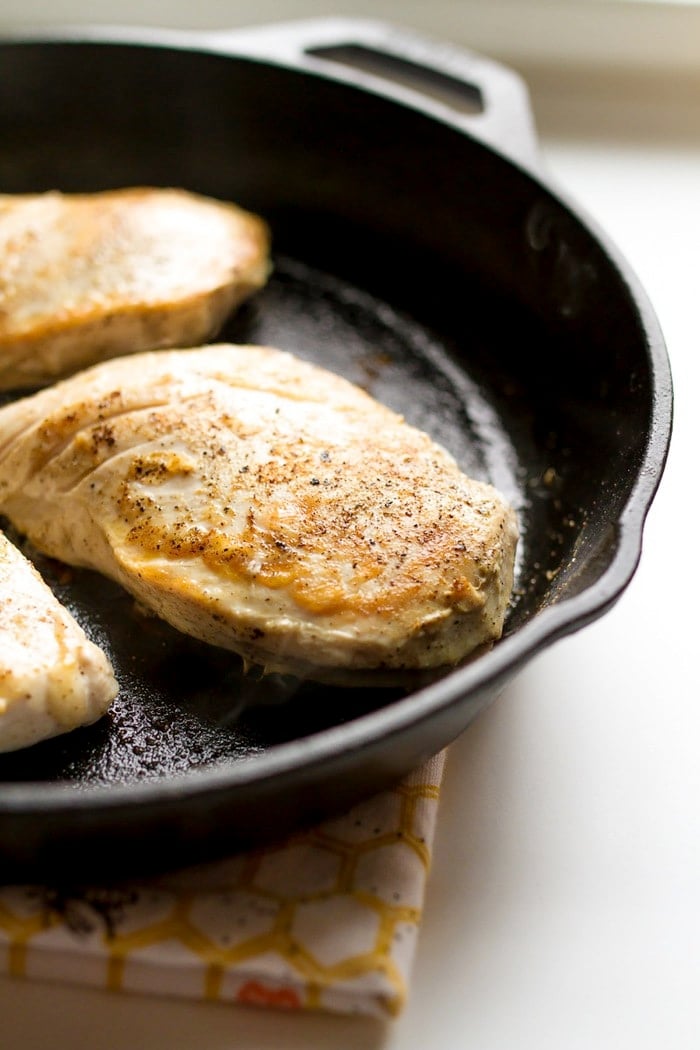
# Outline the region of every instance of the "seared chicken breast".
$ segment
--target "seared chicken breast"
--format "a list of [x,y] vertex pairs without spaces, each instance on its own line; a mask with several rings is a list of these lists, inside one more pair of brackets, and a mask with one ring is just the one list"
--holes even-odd
[[146,607],[193,637],[230,649],[266,669],[330,681],[354,679],[363,672],[449,666],[500,635],[512,584],[516,528],[514,513],[492,486],[467,478],[443,448],[348,381],[273,348],[221,345],[191,350],[166,351],[108,362],[0,410],[0,509],[41,550],[72,565],[94,568],[117,580]]
[[191,345],[209,340],[232,310],[264,283],[269,271],[269,235],[263,220],[237,207],[175,189],[135,188],[91,194],[0,195],[0,389],[35,386],[104,359],[128,353],[177,345]]
[[105,713],[118,691],[110,663],[100,649],[88,640],[81,627],[59,602],[28,560],[0,532],[0,752],[17,749],[95,721]]

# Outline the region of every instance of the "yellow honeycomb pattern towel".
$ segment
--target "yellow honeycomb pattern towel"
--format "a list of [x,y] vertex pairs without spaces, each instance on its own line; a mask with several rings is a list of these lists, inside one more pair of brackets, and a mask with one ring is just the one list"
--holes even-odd
[[0,886],[0,954],[8,973],[22,978],[66,981],[125,991],[152,993],[293,1009],[321,1009],[384,1016],[397,1015],[406,999],[429,866],[444,759],[442,753],[396,787],[353,808],[350,812],[277,845],[164,877],[106,888],[93,887],[72,891],[33,886]]

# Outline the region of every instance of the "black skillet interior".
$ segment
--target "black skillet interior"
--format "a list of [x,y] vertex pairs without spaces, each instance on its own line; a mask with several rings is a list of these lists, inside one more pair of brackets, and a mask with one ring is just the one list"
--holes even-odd
[[[29,41],[0,48],[0,192],[85,191],[135,184],[176,185],[240,203],[263,214],[273,230],[276,269],[268,286],[220,334],[224,340],[271,343],[323,364],[357,382],[450,448],[467,470],[498,485],[519,510],[521,536],[516,585],[503,652],[541,611],[594,587],[616,555],[619,520],[650,458],[649,443],[659,390],[648,351],[649,327],[623,276],[600,240],[543,183],[454,127],[379,95],[305,71],[212,53],[122,43]],[[108,581],[38,559],[41,570],[90,633],[113,657],[122,692],[111,714],[95,726],[0,760],[6,810],[0,802],[0,846],[12,872],[117,872],[183,862],[288,830],[375,789],[449,741],[536,646],[521,647],[490,672],[491,653],[471,668],[470,690],[448,676],[431,717],[429,704],[399,727],[380,716],[410,701],[406,689],[337,689],[245,674],[236,658],[180,636],[158,621],[138,616],[129,599]],[[288,743],[299,745],[284,776],[255,778],[255,765]],[[361,725],[375,717],[369,737],[349,747],[336,729]],[[193,769],[218,776],[203,792],[190,797],[188,778]],[[309,755],[303,746],[330,733],[331,747]],[[124,845],[146,834],[136,857],[125,861]],[[101,785],[124,788],[105,810]],[[653,468],[660,471],[665,451],[663,420]],[[590,619],[615,597],[607,594],[580,619]],[[217,811],[217,830],[201,813]],[[167,836],[154,834],[166,819]],[[245,785],[235,779],[245,765]]]

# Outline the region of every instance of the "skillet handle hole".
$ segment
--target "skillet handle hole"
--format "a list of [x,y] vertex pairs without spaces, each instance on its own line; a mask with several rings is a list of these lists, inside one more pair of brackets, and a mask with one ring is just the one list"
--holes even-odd
[[306,50],[307,55],[344,65],[350,68],[382,77],[401,86],[417,90],[463,114],[478,115],[484,113],[484,100],[481,90],[475,85],[461,80],[448,74],[396,55],[358,44],[313,47]]

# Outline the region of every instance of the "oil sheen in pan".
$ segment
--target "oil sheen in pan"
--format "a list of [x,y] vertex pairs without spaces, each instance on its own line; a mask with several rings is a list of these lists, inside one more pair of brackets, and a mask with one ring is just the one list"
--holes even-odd
[[[332,688],[277,676],[245,675],[236,655],[192,640],[140,610],[118,586],[94,573],[69,569],[26,549],[44,577],[93,639],[109,653],[121,688],[110,713],[94,725],[14,754],[0,755],[0,782],[71,780],[78,785],[121,783],[174,775],[192,768],[244,760],[275,745],[338,725],[391,702],[407,692],[403,689]],[[219,337],[223,341],[258,343],[277,346],[326,367],[355,382],[448,448],[468,473],[492,481],[519,510],[523,500],[516,455],[503,424],[482,391],[454,361],[436,336],[362,291],[291,260],[280,259],[269,285],[233,319]]]

